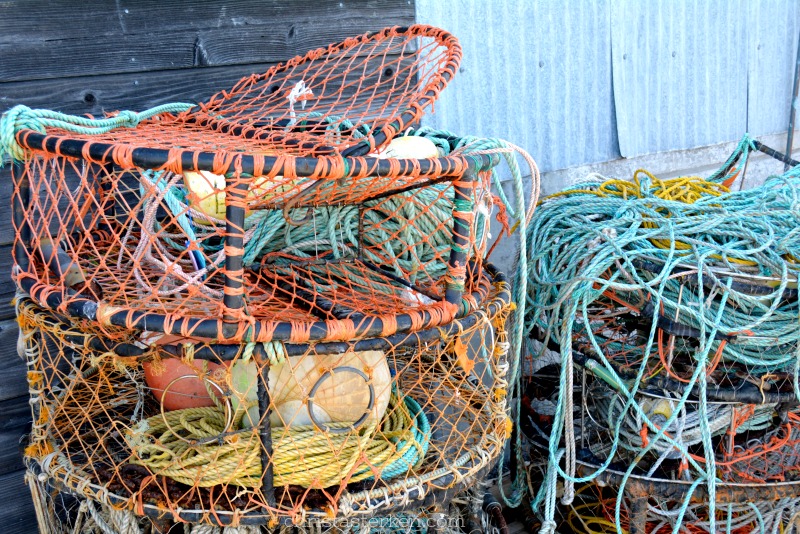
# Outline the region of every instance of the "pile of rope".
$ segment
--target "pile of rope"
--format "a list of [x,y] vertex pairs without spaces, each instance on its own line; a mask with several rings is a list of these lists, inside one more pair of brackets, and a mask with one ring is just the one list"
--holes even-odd
[[[618,433],[619,454],[623,451],[634,453],[627,457],[632,461],[649,442],[650,432],[641,415],[645,415],[653,424],[676,442],[683,445],[684,449],[677,449],[666,440],[657,441],[651,446],[650,453],[659,457],[648,469],[647,476],[652,476],[664,460],[671,458],[680,459],[683,451],[702,444],[705,431],[713,437],[721,436],[727,433],[738,434],[771,428],[777,404],[745,405],[745,410],[740,410],[739,405],[728,403],[708,403],[706,413],[699,413],[695,402],[680,402],[680,398],[664,391],[660,397],[650,393],[637,396],[638,409],[625,409],[628,400],[622,395],[612,391],[600,382],[596,382],[597,387],[591,387],[587,398],[588,412],[598,426],[610,433]],[[672,417],[673,412],[679,403],[681,411],[677,417]],[[668,419],[673,419],[670,425],[665,424]],[[703,457],[695,459],[702,462]]]
[[[345,482],[350,483],[373,478],[388,480],[419,466],[423,461],[430,442],[431,428],[425,413],[415,399],[394,392],[385,416],[379,424],[367,423],[351,433],[322,432],[314,426],[298,426],[272,429],[274,482],[276,486],[294,485],[315,488],[325,488]],[[246,487],[261,486],[261,444],[257,428],[240,429],[243,410],[234,417],[232,430],[226,427],[228,423],[224,405],[171,411],[151,417],[130,430],[126,438],[133,453],[131,463],[144,466],[152,472],[186,484],[201,487],[230,484]],[[349,429],[350,423],[330,423],[329,429]]]
[[[626,467],[613,518],[618,526],[624,486],[643,458],[675,450],[691,472],[695,484],[705,484],[709,493],[708,516],[710,531],[715,531],[715,487],[718,481],[712,423],[716,413],[709,404],[707,392],[711,380],[722,374],[724,384],[734,388],[744,379],[764,383],[764,377],[782,374],[791,376],[796,397],[800,398],[797,350],[800,332],[797,286],[800,251],[800,166],[766,180],[762,187],[733,192],[727,187],[740,175],[756,142],[746,136],[720,171],[705,180],[694,176],[662,181],[643,171],[637,171],[632,182],[594,178],[543,200],[529,228],[528,299],[525,334],[543,343],[529,346],[536,359],[548,346],[560,353],[560,386],[549,443],[549,465],[545,483],[532,503],[544,513],[543,533],[555,531],[556,480],[564,479],[564,505],[573,502],[575,484],[593,480],[618,459],[625,440],[625,419],[632,417],[647,433],[647,439],[638,439],[639,449]],[[613,413],[626,415],[611,418],[609,452],[595,474],[577,477],[573,387],[576,356],[583,367],[608,384],[618,395]],[[639,392],[656,376],[679,378],[682,384],[668,417],[654,417],[639,401]],[[694,430],[701,451],[699,458],[673,433],[693,394]],[[764,406],[762,416],[770,420],[773,408]],[[623,360],[631,373],[618,373]],[[688,499],[678,508],[682,515],[689,506]],[[687,371],[679,377],[673,370],[679,367]]]
[[[766,502],[762,501],[720,505],[716,520],[717,532],[724,532],[728,534],[749,534],[753,532],[794,534],[798,532],[797,518],[800,513],[800,498],[795,497]],[[589,483],[581,486],[576,492],[576,503],[570,505],[566,517],[566,522],[573,531],[588,534],[615,534],[620,532],[627,534],[631,531],[627,505],[621,518],[621,523],[615,523],[614,514],[614,498],[605,494],[601,488]],[[712,532],[706,508],[698,504],[689,505],[684,516],[680,516],[674,508],[674,502],[665,501],[647,506],[646,532],[650,534],[669,534],[675,532],[699,533]]]

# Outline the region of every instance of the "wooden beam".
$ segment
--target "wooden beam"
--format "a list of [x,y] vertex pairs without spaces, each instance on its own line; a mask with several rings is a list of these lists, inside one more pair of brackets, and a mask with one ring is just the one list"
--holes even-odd
[[[28,395],[0,402],[0,411],[3,415],[0,419],[0,475],[16,471],[23,468],[21,452],[24,446],[20,441],[22,437],[30,431],[31,421],[31,412],[28,401]],[[1,510],[5,505],[4,503],[0,508]]]
[[4,111],[18,104],[23,104],[31,108],[42,108],[76,115],[91,114],[97,116],[122,109],[141,110],[158,105],[173,102],[191,102],[204,101],[220,90],[231,87],[240,79],[255,73],[264,73],[273,63],[249,63],[245,65],[196,69],[177,69],[139,73],[82,76],[53,80],[43,80],[23,82],[0,83],[0,111]]
[[296,23],[315,20],[335,21],[342,20],[342,24],[356,16],[352,12],[360,12],[357,16],[383,20],[383,26],[409,24],[413,23],[415,2],[383,0],[236,0],[193,2],[181,0],[166,0],[160,1],[122,0],[112,3],[97,0],[82,2],[78,8],[73,0],[6,0],[0,7],[0,43],[22,39],[34,40],[122,35],[126,34],[211,29],[225,29],[246,26],[269,26],[280,22],[289,27]]
[[27,395],[28,389],[26,375],[26,365],[22,358],[17,354],[17,341],[19,330],[15,319],[0,321],[0,402],[13,398]]
[[13,261],[11,253],[12,249],[12,245],[0,245],[0,321],[15,317],[15,311],[12,302],[16,291],[16,287],[11,278],[11,272]]

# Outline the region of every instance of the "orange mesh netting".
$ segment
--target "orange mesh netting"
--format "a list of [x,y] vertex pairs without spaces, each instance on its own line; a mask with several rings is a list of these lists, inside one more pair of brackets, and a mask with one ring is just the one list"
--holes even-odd
[[[34,429],[27,453],[30,465],[56,485],[114,507],[154,516],[167,511],[175,519],[222,524],[290,520],[391,511],[476,480],[500,456],[507,434],[505,320],[510,310],[508,287],[497,281],[474,312],[446,327],[415,334],[340,343],[219,345],[206,340],[143,335],[121,329],[112,340],[98,327],[54,314],[25,299],[19,302],[22,348],[29,365],[28,381],[34,398]],[[270,466],[271,473],[264,475],[261,464]]]
[[[286,62],[195,105],[173,104],[140,113],[122,112],[97,120],[17,107],[2,117],[0,147],[14,156],[14,253],[22,352],[27,361],[35,428],[26,454],[30,486],[39,510],[51,509],[52,488],[78,497],[86,521],[131,533],[165,528],[163,521],[236,526],[291,524],[431,508],[474,485],[500,458],[511,428],[507,398],[516,378],[506,333],[511,295],[504,278],[486,262],[491,214],[509,231],[505,204],[491,193],[494,167],[515,149],[499,141],[470,138],[413,126],[457,70],[461,53],[456,39],[439,29],[419,25],[367,34]],[[521,193],[512,217],[529,220]],[[521,174],[514,160],[512,171],[521,191]]]
[[453,37],[438,29],[419,26],[388,29],[314,51],[247,79],[180,114],[124,112],[99,121],[16,108],[3,117],[20,145],[7,148],[21,161],[14,169],[17,284],[39,304],[107,325],[232,341],[332,340],[409,331],[440,324],[469,312],[482,292],[481,265],[487,247],[489,216],[497,200],[490,192],[491,169],[500,158],[447,133],[405,129],[430,105],[458,66],[461,50]]

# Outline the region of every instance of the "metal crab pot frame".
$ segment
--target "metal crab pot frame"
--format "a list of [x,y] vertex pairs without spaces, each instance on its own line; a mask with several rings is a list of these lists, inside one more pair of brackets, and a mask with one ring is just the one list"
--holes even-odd
[[[13,172],[14,180],[13,217],[17,237],[14,249],[17,286],[41,306],[59,310],[77,318],[86,319],[102,324],[177,335],[188,332],[199,337],[214,339],[225,339],[290,341],[298,336],[291,323],[259,320],[244,320],[237,317],[245,308],[242,276],[245,209],[242,203],[229,202],[227,206],[225,248],[231,251],[226,257],[224,269],[224,317],[220,319],[187,318],[179,313],[158,313],[113,305],[81,296],[73,289],[48,286],[31,269],[31,231],[24,217],[30,206],[30,188],[26,173]],[[444,299],[435,306],[437,312],[398,313],[393,319],[392,333],[403,333],[440,325],[452,318],[460,316],[470,309],[470,304],[462,300],[464,273],[469,258],[463,249],[469,242],[469,225],[464,215],[453,211],[452,249],[447,266],[449,280]],[[451,156],[434,160],[398,160],[402,165],[401,174],[415,169],[437,180],[453,181],[456,199],[469,199],[478,173],[491,169],[499,163],[499,155]],[[58,138],[24,130],[16,137],[23,147],[65,157],[84,157],[88,153],[93,159],[86,160],[103,165],[115,165],[112,147],[106,144]],[[365,172],[376,177],[390,173],[390,164],[385,160],[370,158],[343,158],[351,173],[329,178],[344,179]],[[388,327],[380,316],[368,316],[356,313],[344,320],[353,322],[354,337],[358,338],[385,335]],[[330,320],[313,322],[308,328],[307,341],[326,341],[336,336]],[[198,155],[186,154],[186,170],[213,171],[214,154],[202,153]],[[168,155],[164,150],[140,159],[134,149],[133,163],[146,169],[159,169],[168,163]],[[317,158],[297,158],[297,176],[313,172]],[[242,172],[252,171],[254,156],[245,155],[241,157]],[[271,171],[280,158],[263,156],[264,171]],[[248,184],[243,182],[236,185],[227,184],[231,192],[243,188],[242,200]],[[428,185],[432,182],[397,189],[396,193]]]
[[[19,288],[41,306],[104,325],[226,341],[337,341],[405,333],[447,323],[466,314],[474,307],[469,297],[469,276],[480,271],[483,252],[472,232],[476,190],[488,186],[487,173],[500,162],[499,154],[451,152],[461,140],[443,132],[437,140],[450,146],[445,157],[377,158],[376,151],[418,121],[458,70],[462,48],[450,33],[425,25],[397,26],[340,41],[243,79],[230,89],[175,114],[121,112],[102,127],[83,117],[60,116],[50,123],[53,112],[42,115],[35,110],[11,109],[8,119],[15,130],[13,218],[15,230],[15,280]],[[316,264],[348,263],[370,273],[394,292],[413,290],[431,296],[414,284],[418,268],[435,284],[433,303],[419,306],[380,303],[380,292],[363,291],[377,304],[363,313],[361,309],[337,309],[329,294],[309,303],[318,312],[282,319],[280,310],[261,305],[275,294],[254,286],[277,279],[276,284],[292,284],[261,265],[270,275],[263,277],[245,264],[245,221],[249,208],[282,210],[287,225],[297,226],[290,213],[297,208],[306,208],[306,219],[315,208],[358,207],[357,242],[349,258],[316,258]],[[363,233],[365,204],[444,185],[451,208],[435,231],[449,231],[447,247],[435,250],[433,260],[422,260],[415,250],[403,250],[413,267],[404,276],[393,275],[380,252],[396,235],[369,244],[367,253]],[[209,172],[225,179],[206,196],[194,192],[187,181],[185,191],[202,199],[173,211],[165,221],[152,214],[158,228],[157,236],[143,225],[145,206],[170,204],[157,188],[176,189],[176,181],[156,187],[145,179],[147,173]],[[169,250],[166,265],[147,272],[133,252],[130,240],[187,240],[184,251]],[[209,286],[203,300],[197,294],[159,297],[165,286],[154,277],[174,277],[191,262],[203,283],[193,274],[186,286]],[[89,292],[48,275],[48,268],[96,267],[87,281]],[[216,202],[214,231],[199,240],[190,229],[204,199]],[[306,83],[313,98],[301,113],[290,93]],[[124,176],[142,190],[133,208],[124,197]],[[203,248],[212,240],[215,252],[224,251],[206,270]],[[112,232],[101,245],[85,241],[91,231]],[[81,183],[74,199],[65,175],[78,172]],[[115,293],[111,297],[91,287],[90,281],[103,283]],[[304,288],[293,288],[291,307],[303,299]],[[134,281],[124,268],[144,269]],[[294,265],[314,264],[298,257],[289,257]],[[95,211],[90,225],[84,221],[86,210]],[[58,249],[63,240],[73,240],[64,252]],[[421,222],[419,241],[428,245]],[[120,252],[114,269],[110,255]],[[411,226],[420,221],[398,218]],[[139,299],[136,291],[153,293]]]
[[[683,502],[690,497],[691,503],[702,504],[709,504],[709,495],[707,486],[689,481],[684,481],[661,479],[632,474],[627,476],[622,472],[607,468],[596,476],[596,481],[599,485],[612,487],[622,491],[630,500],[630,534],[645,534],[648,517],[648,498],[662,499]],[[777,501],[787,498],[796,498],[800,493],[800,481],[777,482],[765,484],[753,483],[735,483],[718,481],[715,485],[716,496],[715,501],[716,506],[720,507],[730,504]],[[580,476],[593,476],[601,466],[578,460],[578,472]],[[625,487],[621,489],[624,481]]]
[[[385,514],[406,510],[432,507],[438,509],[446,505],[452,497],[483,478],[494,465],[502,453],[505,436],[506,411],[503,397],[496,397],[504,388],[503,374],[494,374],[488,388],[484,415],[475,417],[488,418],[481,426],[487,434],[469,438],[473,445],[451,461],[446,460],[431,472],[414,473],[414,477],[387,482],[379,487],[343,494],[337,504],[343,516]],[[503,343],[505,317],[510,311],[510,291],[502,275],[490,267],[493,283],[493,291],[477,310],[442,327],[379,338],[355,340],[349,343],[344,342],[284,344],[289,355],[311,350],[318,354],[340,354],[348,350],[391,348],[402,350],[420,351],[476,328],[492,328],[483,335],[491,336],[493,343]],[[271,475],[271,431],[268,416],[259,431],[262,441],[261,463],[264,474],[262,491],[268,508],[262,512],[254,511],[191,509],[170,509],[151,502],[140,501],[135,512],[158,520],[169,519],[191,522],[210,522],[221,525],[290,524],[298,518],[276,512]],[[131,505],[131,498],[109,491],[102,482],[81,475],[57,447],[47,454],[30,454],[26,459],[27,466],[38,478],[65,492],[83,496],[117,508]],[[148,351],[132,343],[121,343],[101,338],[103,334],[75,331],[75,322],[46,309],[40,309],[29,300],[22,300],[23,317],[33,309],[59,330],[55,335],[76,357],[85,359],[84,353],[111,355],[137,362],[148,357]],[[32,347],[28,352],[32,372],[31,392],[38,400],[32,403],[35,421],[42,422],[42,398],[49,394],[34,374],[43,372],[41,358]],[[212,342],[205,346],[207,359],[214,353],[220,359],[232,358],[231,347],[241,350],[241,345],[220,345]],[[270,408],[267,380],[259,380],[259,405],[262,415]],[[34,425],[33,443],[49,442],[46,423]],[[330,511],[310,509],[304,514],[308,517],[325,517]],[[506,367],[505,346],[496,363],[502,371]],[[40,330],[28,326],[26,335],[44,337]],[[422,393],[413,389],[404,393],[414,395]],[[260,374],[267,375],[268,363]],[[43,451],[34,447],[30,451]]]

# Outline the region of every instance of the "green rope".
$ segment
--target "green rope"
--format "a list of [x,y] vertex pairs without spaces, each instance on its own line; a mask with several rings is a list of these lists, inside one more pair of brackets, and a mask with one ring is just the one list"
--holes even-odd
[[64,130],[83,135],[98,135],[120,128],[134,128],[142,121],[164,113],[179,113],[191,108],[194,104],[180,103],[172,103],[159,106],[140,112],[136,112],[127,110],[118,112],[115,116],[98,119],[65,114],[49,110],[39,109],[32,109],[23,105],[18,105],[5,112],[0,119],[0,165],[7,156],[13,160],[23,160],[25,156],[25,149],[16,142],[16,135],[19,131],[29,129],[45,135],[47,127]]
[[[543,532],[555,531],[556,482],[560,477],[566,485],[596,480],[619,457],[622,416],[608,426],[610,447],[607,457],[593,474],[579,478],[568,465],[570,447],[575,448],[572,415],[573,341],[579,336],[585,354],[594,359],[585,369],[612,386],[625,402],[620,413],[635,417],[649,432],[648,444],[638,448],[622,479],[615,508],[616,527],[621,534],[621,509],[626,484],[641,461],[657,446],[677,451],[696,479],[679,509],[673,532],[678,532],[690,504],[692,491],[702,483],[707,489],[710,532],[716,531],[715,497],[717,478],[706,388],[708,372],[718,352],[723,361],[746,366],[750,373],[793,373],[796,394],[800,400],[798,352],[800,308],[796,299],[784,299],[785,292],[800,274],[800,208],[800,167],[767,179],[764,185],[750,190],[702,196],[692,203],[661,198],[649,177],[640,179],[640,196],[604,195],[601,183],[589,182],[572,186],[564,193],[543,200],[531,221],[527,246],[529,253],[526,336],[535,328],[553,337],[560,347],[561,365],[560,386],[549,445],[546,481],[531,504],[543,514]],[[696,329],[696,345],[686,346],[695,366],[680,398],[675,399],[667,422],[653,422],[636,400],[658,354],[657,341],[658,321],[643,316],[648,324],[630,344],[595,326],[598,302],[606,292],[637,299],[635,303],[647,303],[665,317],[679,317],[681,324]],[[686,444],[668,434],[693,392],[697,390],[704,461],[698,462],[689,453]],[[721,182],[743,170],[754,142],[746,135],[722,170],[714,173],[708,181]],[[770,277],[774,280],[761,295],[733,287],[735,277]],[[627,361],[635,362],[635,377],[622,380],[611,363],[615,351],[625,354]],[[688,268],[695,274],[691,284],[674,274]],[[640,267],[644,261],[659,266],[658,273]],[[735,336],[735,341],[724,344],[719,335]],[[546,349],[530,349],[534,355]]]

